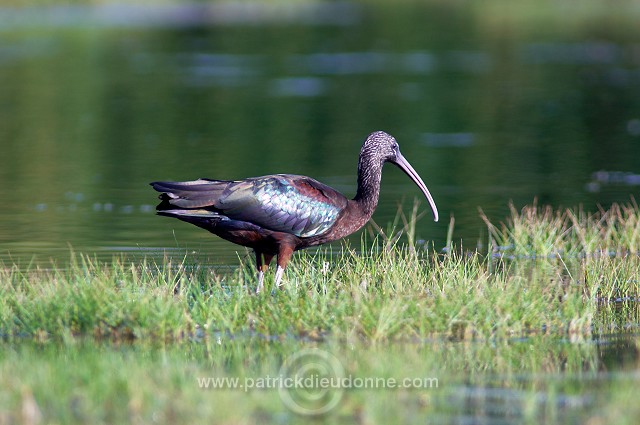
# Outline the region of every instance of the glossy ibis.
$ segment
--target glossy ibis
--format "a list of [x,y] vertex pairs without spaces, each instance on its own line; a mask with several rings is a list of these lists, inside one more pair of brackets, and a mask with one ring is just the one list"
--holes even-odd
[[234,243],[252,248],[255,252],[258,276],[257,293],[263,289],[264,275],[273,257],[277,255],[276,285],[280,285],[284,270],[294,251],[340,239],[360,229],[371,217],[378,203],[383,163],[390,162],[402,169],[420,188],[430,203],[436,222],[438,218],[437,207],[425,184],[413,168],[401,154],[395,138],[385,132],[379,131],[370,134],[364,142],[359,156],[356,195],[351,201],[332,188],[306,176],[278,174],[233,181],[204,179],[182,182],[154,182],[150,184],[160,193],[161,202],[156,208],[159,215],[173,217],[193,224]]

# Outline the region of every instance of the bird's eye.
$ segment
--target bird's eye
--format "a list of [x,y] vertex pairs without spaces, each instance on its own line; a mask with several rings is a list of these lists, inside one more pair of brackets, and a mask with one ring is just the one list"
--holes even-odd
[[392,149],[394,150],[398,150],[399,148],[399,146],[397,142],[393,142],[392,145]]

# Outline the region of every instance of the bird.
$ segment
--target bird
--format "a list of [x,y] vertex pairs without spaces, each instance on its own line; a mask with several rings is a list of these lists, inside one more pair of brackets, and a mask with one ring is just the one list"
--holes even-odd
[[394,137],[383,131],[374,131],[365,139],[360,152],[357,171],[357,190],[353,199],[349,199],[335,189],[307,176],[288,174],[275,174],[236,180],[217,180],[202,178],[191,181],[157,181],[149,184],[158,192],[161,202],[155,207],[158,215],[172,217],[195,225],[233,243],[254,249],[258,281],[256,292],[260,293],[264,287],[264,276],[274,256],[278,257],[274,284],[280,288],[285,269],[295,251],[341,239],[361,229],[371,218],[378,204],[383,165],[388,162],[398,166],[420,189],[428,201],[433,213],[434,221],[438,222],[438,211],[434,200],[423,180],[400,152],[399,145]]

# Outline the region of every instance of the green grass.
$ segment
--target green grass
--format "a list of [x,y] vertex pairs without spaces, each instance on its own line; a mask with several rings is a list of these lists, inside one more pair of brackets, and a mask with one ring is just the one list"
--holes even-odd
[[614,204],[609,210],[601,210],[596,213],[588,213],[581,209],[566,209],[555,211],[550,207],[528,206],[519,211],[511,204],[511,217],[498,227],[493,225],[481,211],[481,215],[490,230],[491,244],[495,249],[499,246],[511,246],[514,255],[529,256],[533,254],[540,256],[553,256],[575,258],[579,256],[588,256],[592,257],[613,255],[622,256],[629,254],[637,254],[640,249],[640,212],[636,203],[633,201],[627,205]]
[[[329,248],[297,255],[287,270],[284,289],[254,295],[255,279],[252,263],[243,264],[233,273],[220,275],[187,259],[179,264],[148,259],[134,263],[124,258],[106,264],[75,254],[67,267],[44,270],[5,266],[0,269],[0,332],[4,341],[0,350],[0,423],[306,423],[310,418],[298,414],[276,389],[202,389],[197,378],[237,378],[244,382],[316,366],[323,358],[305,358],[296,366],[293,358],[312,349],[331,354],[345,375],[360,378],[437,378],[437,388],[378,388],[331,390],[324,396],[339,394],[339,403],[316,421],[358,423],[449,421],[463,416],[521,423],[633,423],[639,412],[634,399],[640,348],[637,337],[640,264],[639,208],[633,203],[592,214],[574,210],[553,211],[536,205],[513,211],[504,224],[495,225],[486,220],[490,235],[488,252],[468,251],[450,244],[444,254],[416,244],[415,223],[419,215],[416,207],[408,218],[401,213],[387,232],[377,229],[371,242],[366,235],[358,251],[345,243],[338,254]],[[324,401],[302,391],[293,393],[308,411]],[[599,333],[619,335],[605,344],[592,343]]]
[[[486,339],[543,333],[580,338],[589,336],[594,328],[605,330],[619,322],[619,305],[610,301],[639,297],[640,260],[637,253],[640,242],[640,216],[637,205],[629,204],[591,215],[570,210],[555,212],[548,208],[526,207],[520,212],[514,209],[508,221],[498,227],[488,222],[491,248],[489,255],[452,248],[445,255],[409,243],[400,245],[395,238],[382,236],[356,250],[345,245],[337,256],[325,250],[297,255],[286,272],[284,289],[253,295],[255,280],[252,264],[245,264],[232,274],[222,276],[190,263],[188,258],[181,264],[145,261],[136,265],[120,259],[104,265],[85,256],[75,256],[66,268],[51,270],[21,270],[15,266],[0,268],[0,328],[4,338],[31,337],[39,340],[84,337],[172,341],[214,332],[271,337],[321,338],[326,335],[349,341],[361,340],[374,343],[394,340],[415,341],[437,338],[462,339]],[[409,242],[415,240],[413,233],[416,210],[411,218],[403,220]],[[622,319],[635,322],[636,316]]]

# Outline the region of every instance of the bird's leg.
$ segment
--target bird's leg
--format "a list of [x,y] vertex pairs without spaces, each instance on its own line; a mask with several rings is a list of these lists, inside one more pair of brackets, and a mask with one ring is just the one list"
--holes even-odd
[[284,268],[283,268],[279,265],[278,265],[276,270],[275,277],[275,285],[278,287],[280,287],[282,278],[284,272]]
[[256,290],[256,294],[260,293],[263,290],[264,286],[264,273],[261,269],[258,273],[258,284]]
[[256,289],[256,293],[260,293],[264,288],[264,275],[274,255],[263,253],[255,250],[258,280],[258,285]]
[[277,267],[275,277],[275,283],[276,287],[280,287],[282,278],[284,273],[284,270],[290,259],[295,249],[287,245],[285,245],[280,247],[278,254],[277,261]]

